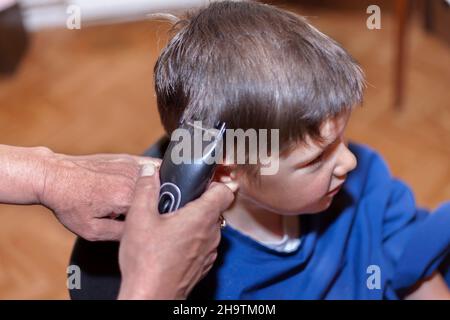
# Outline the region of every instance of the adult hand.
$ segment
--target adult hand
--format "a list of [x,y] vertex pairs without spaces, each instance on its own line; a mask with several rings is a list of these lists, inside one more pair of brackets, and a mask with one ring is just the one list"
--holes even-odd
[[220,228],[219,215],[230,206],[234,198],[233,193],[227,186],[219,183],[212,183],[206,192],[198,199],[189,203],[177,211],[168,214],[160,215],[158,211],[159,185],[159,174],[146,165],[142,176],[137,183],[134,200],[126,218],[126,224],[119,251],[119,262],[122,275],[122,280],[119,299],[185,299],[194,286],[211,268],[217,256],[217,247],[220,241]]
[[124,155],[101,154],[86,156],[70,156],[59,154],[50,152],[43,160],[43,178],[38,188],[38,202],[52,210],[57,218],[67,229],[88,240],[93,241],[120,240],[124,226],[124,222],[113,219],[119,215],[127,213],[133,198],[135,186],[140,174],[141,166],[147,162],[159,167],[160,160],[156,159]]

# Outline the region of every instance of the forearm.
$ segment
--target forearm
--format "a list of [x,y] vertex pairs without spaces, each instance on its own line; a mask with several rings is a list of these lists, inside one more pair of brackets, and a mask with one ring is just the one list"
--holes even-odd
[[42,147],[36,147],[30,148],[9,146],[5,145],[0,145],[0,203],[21,204],[35,204],[39,203],[39,195],[45,183],[45,174],[46,162],[53,154],[49,149]]

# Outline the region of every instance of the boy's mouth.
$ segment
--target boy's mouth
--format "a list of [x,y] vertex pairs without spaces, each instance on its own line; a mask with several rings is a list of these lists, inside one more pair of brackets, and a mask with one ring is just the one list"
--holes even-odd
[[343,184],[342,182],[340,185],[330,191],[325,195],[327,195],[331,196],[336,194],[341,188]]

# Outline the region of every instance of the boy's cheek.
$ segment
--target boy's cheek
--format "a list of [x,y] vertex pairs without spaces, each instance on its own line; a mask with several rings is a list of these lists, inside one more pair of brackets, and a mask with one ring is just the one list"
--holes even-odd
[[280,214],[290,215],[294,214],[307,213],[314,208],[320,206],[321,198],[318,193],[312,192],[308,189],[300,186],[295,187],[279,186],[272,186],[272,188],[268,188],[260,191],[261,192],[252,192],[251,195],[256,202],[260,203],[265,207],[270,207],[276,212]]
[[289,212],[299,212],[308,213],[309,211],[318,209],[323,207],[325,197],[324,196],[328,191],[327,182],[317,176],[317,179],[304,181],[289,185],[278,189],[280,191],[273,191],[278,193],[277,198],[279,201],[279,205],[285,208]]
[[324,205],[324,196],[328,189],[328,184],[329,180],[323,175],[302,175],[298,173],[284,172],[287,170],[281,170],[278,174],[271,176],[260,176],[260,184],[252,185],[245,181],[240,180],[240,190],[252,198],[256,202],[261,204],[262,206],[271,208],[277,213],[289,215],[303,213],[312,213],[311,210],[320,210]]

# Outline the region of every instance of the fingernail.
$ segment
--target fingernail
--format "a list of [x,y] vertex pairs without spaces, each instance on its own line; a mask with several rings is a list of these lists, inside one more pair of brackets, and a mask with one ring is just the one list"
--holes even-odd
[[228,184],[224,184],[234,193],[238,190],[238,184],[236,183],[232,183]]
[[151,165],[155,166],[159,166],[159,163],[157,161],[150,159],[140,159],[139,162],[140,165],[143,166],[150,164]]
[[153,164],[146,164],[142,166],[141,171],[141,175],[142,177],[149,176],[153,176],[155,172],[155,168]]

